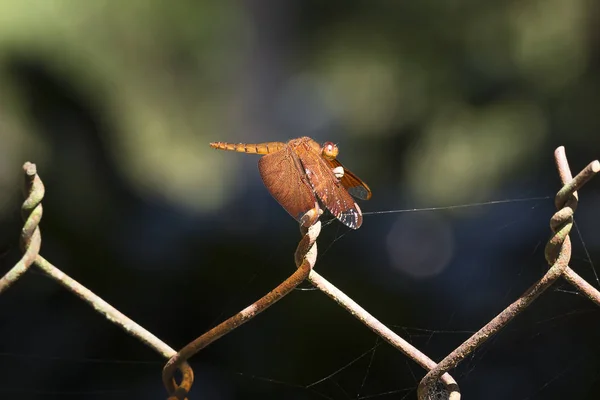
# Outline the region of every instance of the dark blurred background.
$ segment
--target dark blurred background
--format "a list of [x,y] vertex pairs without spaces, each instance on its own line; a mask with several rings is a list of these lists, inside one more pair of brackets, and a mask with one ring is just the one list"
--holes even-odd
[[[553,159],[554,148],[565,145],[574,174],[600,154],[600,5],[590,0],[450,1],[389,2],[249,1],[227,2],[157,1],[4,0],[0,7],[0,272],[5,273],[19,258],[22,163],[34,161],[47,188],[42,224],[42,255],[176,349],[262,296],[294,271],[293,255],[299,236],[297,224],[266,192],[256,168],[258,156],[212,151],[210,141],[252,142],[283,141],[305,135],[339,143],[341,161],[372,187],[373,199],[360,204],[364,212],[446,206],[506,199],[547,198],[483,206],[366,216],[362,228],[353,232],[336,222],[327,225],[319,241],[318,272],[436,361],[442,358],[516,298],[547,270],[543,253],[559,181]],[[190,361],[197,376],[190,399],[348,399],[352,398],[413,399],[424,370],[385,343],[368,353],[377,343],[375,335],[319,291],[296,291],[255,319],[207,348]],[[159,378],[164,360],[34,268],[0,297],[0,398],[39,399],[163,399],[166,395]],[[452,371],[466,399],[596,399],[600,386],[600,311],[561,280],[517,319]],[[596,286],[600,255],[600,180],[595,180],[581,190],[571,267]],[[367,355],[315,386],[308,386],[342,368],[367,351]]]

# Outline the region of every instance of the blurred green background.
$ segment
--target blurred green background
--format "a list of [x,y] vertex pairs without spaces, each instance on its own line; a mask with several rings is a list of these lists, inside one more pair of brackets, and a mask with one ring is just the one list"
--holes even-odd
[[[552,196],[560,188],[552,157],[555,147],[565,144],[574,174],[598,156],[600,119],[600,6],[591,0],[366,2],[270,1],[211,2],[30,0],[0,2],[0,271],[7,271],[19,258],[21,164],[34,161],[47,188],[42,225],[42,255],[177,349],[264,294],[293,271],[293,252],[299,237],[296,224],[268,194],[255,167],[258,157],[210,150],[209,141],[247,142],[284,141],[305,135],[339,144],[341,161],[371,186],[373,199],[359,204],[364,212],[468,204],[494,200]],[[542,255],[554,204],[548,199],[483,207],[366,216],[362,228],[351,232],[334,221],[320,238],[319,271],[376,316],[438,361],[518,296],[547,269]],[[367,357],[315,387],[306,387],[345,365],[376,344],[373,334],[317,291],[296,291],[263,315],[203,351],[191,361],[197,376],[191,399],[286,398],[416,398],[415,388],[424,371],[385,344],[377,348],[370,364]],[[33,269],[0,299],[1,396],[25,398],[165,398],[160,381],[161,359]],[[466,399],[596,398],[598,389],[600,317],[596,308],[560,282],[526,313],[454,371]],[[574,235],[573,268],[598,287],[593,264],[600,261],[598,183],[593,181],[583,189],[576,219],[586,246]]]

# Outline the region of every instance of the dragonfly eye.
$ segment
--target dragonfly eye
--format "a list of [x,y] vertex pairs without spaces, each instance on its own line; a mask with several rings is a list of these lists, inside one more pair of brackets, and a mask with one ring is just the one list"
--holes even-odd
[[326,142],[325,144],[324,142],[322,153],[324,157],[331,160],[336,158],[339,152],[338,146],[331,142]]

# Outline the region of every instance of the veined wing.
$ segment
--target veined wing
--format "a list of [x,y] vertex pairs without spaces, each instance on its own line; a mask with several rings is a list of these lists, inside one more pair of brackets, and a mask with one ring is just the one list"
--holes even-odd
[[340,222],[353,229],[358,229],[362,223],[362,212],[357,204],[343,186],[341,185],[330,166],[321,155],[317,153],[310,147],[299,146],[298,156],[303,166],[307,177],[314,191],[323,204]]
[[344,174],[340,180],[341,184],[346,188],[351,195],[362,200],[368,200],[372,197],[372,193],[368,185],[359,178],[353,173],[347,169],[336,159],[329,159],[323,158],[329,164],[332,169],[339,168],[343,168]]
[[270,193],[289,214],[298,221],[303,222],[302,217],[310,210],[315,209],[316,213],[310,217],[312,223],[319,215],[318,204],[314,193],[304,174],[301,163],[296,155],[289,146],[285,146],[279,151],[264,156],[259,159],[258,166],[261,177],[266,187]]

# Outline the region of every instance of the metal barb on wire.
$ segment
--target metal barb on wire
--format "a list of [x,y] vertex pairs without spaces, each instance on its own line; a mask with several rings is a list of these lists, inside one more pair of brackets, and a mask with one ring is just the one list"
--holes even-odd
[[[569,233],[573,224],[573,213],[577,206],[577,191],[600,170],[600,164],[597,160],[592,162],[573,179],[571,174],[563,147],[561,146],[555,152],[555,160],[563,186],[556,195],[555,204],[558,210],[551,218],[551,229],[553,233],[546,246],[545,255],[550,268],[544,276],[523,293],[521,297],[507,307],[487,324],[458,347],[447,356],[421,380],[418,389],[418,396],[419,400],[429,399],[435,390],[435,386],[439,378],[445,373],[454,367],[478,347],[498,332],[530,304],[553,283],[569,269],[568,265],[571,255],[571,245]],[[589,290],[590,286],[578,286],[579,291]],[[588,297],[594,296],[590,293]],[[570,274],[575,274],[572,270]]]
[[[23,275],[31,265],[35,265],[50,277],[75,294],[91,306],[108,320],[120,327],[126,332],[147,345],[164,357],[169,359],[177,352],[154,335],[126,316],[81,284],[68,276],[41,256],[39,252],[41,245],[41,236],[39,226],[42,215],[42,202],[45,192],[44,186],[38,174],[35,164],[28,162],[24,164],[25,178],[25,200],[22,206],[22,216],[25,222],[21,234],[21,245],[24,255],[15,266],[0,279],[0,294]],[[187,363],[183,363],[178,367],[183,377],[182,385],[189,388],[193,381],[193,371]]]
[[197,338],[184,347],[167,362],[162,372],[163,383],[169,394],[169,400],[177,400],[183,398],[189,390],[182,389],[175,381],[174,376],[175,369],[181,364],[201,350],[212,343],[256,316],[291,292],[306,279],[316,262],[317,254],[317,246],[316,241],[321,229],[321,223],[318,221],[308,228],[301,227],[303,236],[298,245],[295,254],[296,271],[283,282],[270,292],[252,304]]

